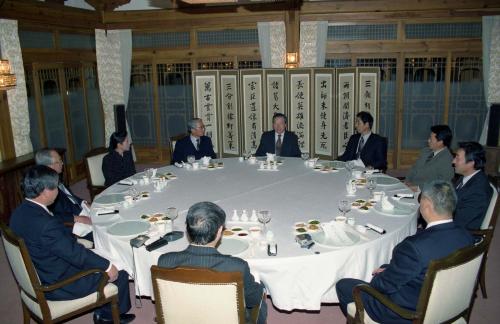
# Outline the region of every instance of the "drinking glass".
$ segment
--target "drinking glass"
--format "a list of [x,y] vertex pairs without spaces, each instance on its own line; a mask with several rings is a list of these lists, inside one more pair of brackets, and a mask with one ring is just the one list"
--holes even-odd
[[377,186],[377,182],[375,178],[374,177],[370,177],[367,182],[367,189],[371,190],[370,191],[370,198],[373,198],[373,191],[376,187]]
[[178,216],[178,212],[177,208],[173,207],[168,207],[166,213],[167,217],[171,220],[172,228],[172,233],[174,230],[174,221]]
[[303,153],[302,152],[301,157],[304,161],[309,159],[309,153]]
[[194,162],[195,162],[196,159],[194,155],[188,155],[187,158],[187,162],[191,164]]
[[347,200],[341,200],[339,203],[338,207],[344,217],[345,217],[346,213],[351,210],[350,206],[350,202]]
[[263,210],[258,212],[258,221],[262,223],[264,228],[264,232],[267,232],[266,224],[271,220],[271,212],[267,210]]

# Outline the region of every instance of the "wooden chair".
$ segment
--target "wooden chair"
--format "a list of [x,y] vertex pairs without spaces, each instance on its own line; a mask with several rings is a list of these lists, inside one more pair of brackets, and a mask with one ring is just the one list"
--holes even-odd
[[[498,191],[494,185],[490,183],[493,193],[491,198],[490,203],[482,223],[480,230],[471,232],[475,235],[484,235],[484,233],[490,229],[494,232],[497,220],[500,213],[500,207]],[[485,275],[486,269],[486,265],[489,248],[489,245],[486,252],[484,257],[482,267],[481,265],[480,278],[479,280],[481,291],[483,298],[487,298],[486,285],[485,281],[486,279]]]
[[[111,302],[114,323],[120,323],[118,304],[118,289],[113,283],[107,283],[108,277],[105,271],[98,269],[90,269],[79,273],[62,281],[49,285],[42,285],[31,259],[23,239],[16,236],[4,223],[0,223],[2,238],[6,255],[19,288],[23,311],[23,319],[25,324],[30,323],[30,317],[34,318],[37,322],[49,323],[61,322]],[[83,277],[95,273],[102,273],[102,277],[98,286],[97,291],[87,296],[78,299],[59,301],[51,301],[46,299],[45,293],[52,291],[70,284]]]
[[[218,272],[210,269],[194,268],[178,268],[170,269],[153,266],[151,268],[156,311],[156,323],[183,324],[195,324],[202,323],[206,324],[225,323],[245,323],[245,304],[242,274],[238,272]],[[252,309],[252,323],[256,323],[260,309],[260,304]]]
[[369,294],[398,315],[415,323],[441,323],[445,322],[462,323],[468,322],[471,311],[478,282],[478,277],[483,258],[486,253],[492,234],[492,230],[487,230],[479,243],[473,246],[464,248],[444,258],[432,261],[429,265],[421,290],[416,311],[405,309],[395,304],[385,295],[366,284],[356,286],[353,290],[354,302],[349,304],[347,308],[348,316],[348,323],[377,323],[364,311],[363,302],[361,296],[362,292]]
[[105,180],[102,170],[102,161],[104,156],[108,153],[108,149],[102,147],[96,148],[90,151],[84,156],[85,162],[86,171],[87,187],[90,193],[91,199],[92,201],[95,196],[101,192],[106,188],[104,184]]
[[176,142],[182,139],[188,135],[186,133],[182,133],[174,136],[172,136],[169,138],[170,160],[172,165],[173,163],[173,154],[175,147]]

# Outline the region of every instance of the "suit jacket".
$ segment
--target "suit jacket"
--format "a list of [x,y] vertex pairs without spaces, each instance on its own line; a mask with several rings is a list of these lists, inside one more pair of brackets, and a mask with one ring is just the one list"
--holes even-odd
[[[387,295],[394,302],[400,306],[411,310],[415,310],[418,302],[418,299],[425,275],[430,261],[446,257],[457,250],[473,244],[474,240],[471,234],[466,230],[451,222],[433,226],[405,239],[394,248],[391,261],[386,267],[384,271],[374,276],[369,284],[382,293]],[[376,302],[371,298],[369,298],[367,308],[369,314],[374,316],[374,320],[385,323],[400,322],[404,322],[402,318],[398,317],[381,304]]]
[[[287,157],[301,157],[301,152],[298,143],[298,138],[296,134],[286,130],[282,139],[282,147],[280,156]],[[268,153],[275,153],[275,130],[264,132],[261,136],[260,143],[258,148],[256,152],[256,156],[264,156]]]
[[[458,225],[470,230],[479,229],[481,225],[489,205],[493,192],[486,175],[483,171],[480,171],[474,175],[466,184],[456,191],[458,200],[454,216],[454,222]],[[457,183],[461,183],[463,177],[461,177]]]
[[136,170],[131,151],[125,151],[122,156],[114,150],[104,156],[102,164],[102,168],[103,174],[105,178],[105,186],[110,186],[115,183],[127,178],[135,174]]
[[67,194],[60,189],[56,199],[52,205],[48,206],[49,209],[54,215],[57,218],[63,223],[74,223],[74,215],[79,215],[82,210],[81,204],[83,200],[73,194],[69,188],[67,189],[75,200],[76,204],[71,201]]
[[445,148],[436,155],[428,162],[425,161],[433,151],[427,147],[422,149],[418,159],[410,170],[406,178],[409,182],[422,188],[422,185],[433,180],[440,180],[451,181],[454,176],[454,169],[452,163],[453,157],[450,152],[449,149]]
[[197,160],[204,156],[208,156],[212,158],[216,158],[217,157],[213,149],[213,146],[210,137],[205,136],[201,136],[200,139],[199,150],[196,149],[191,140],[190,135],[189,135],[176,142],[172,160],[175,162],[187,161],[187,155],[194,155]]
[[[370,166],[376,169],[384,170],[387,169],[387,144],[386,139],[377,134],[371,133],[367,141],[364,145],[360,155],[361,159],[366,166]],[[349,161],[357,159],[356,155],[359,141],[361,134],[358,133],[351,136],[349,139],[345,152],[337,159],[343,161]]]
[[[110,262],[82,246],[76,240],[65,228],[59,220],[47,213],[41,206],[26,200],[13,212],[10,222],[10,226],[14,233],[24,239],[26,245],[42,284],[49,285],[69,277],[83,270],[94,268],[106,270]],[[96,284],[100,276],[87,276],[50,294],[54,296],[70,295],[79,298],[95,291]]]
[[[184,266],[206,268],[224,272],[241,272],[243,275],[245,302],[247,308],[252,308],[260,303],[263,292],[263,285],[256,282],[253,276],[250,272],[249,267],[247,262],[239,258],[227,255],[220,254],[215,248],[190,245],[183,251],[166,253],[159,257],[158,266],[168,268],[174,268]],[[258,321],[265,320],[267,313],[266,303],[264,301],[261,306],[261,313]]]

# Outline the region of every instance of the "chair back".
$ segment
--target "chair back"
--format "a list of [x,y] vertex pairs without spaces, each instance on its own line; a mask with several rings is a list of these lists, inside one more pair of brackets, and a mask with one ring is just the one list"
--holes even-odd
[[493,184],[490,183],[490,187],[492,188],[493,192],[488,209],[487,210],[481,226],[480,229],[486,229],[491,225],[495,227],[497,216],[498,218],[499,208],[495,209],[495,206],[499,205],[498,202],[498,192],[496,188]]
[[451,319],[455,320],[461,317],[468,319],[472,305],[473,297],[477,287],[479,270],[491,238],[491,234],[489,234],[480,243],[470,247],[463,248],[448,256],[439,260],[435,260],[431,262],[427,271],[419,298],[417,309],[417,314],[423,314],[422,323],[441,323]]
[[178,134],[169,138],[170,144],[169,148],[170,150],[170,158],[172,162],[173,157],[173,153],[175,149],[176,142],[181,139],[187,136],[187,134],[183,133],[182,134]]
[[3,222],[0,222],[0,226],[2,235],[2,239],[7,258],[14,276],[21,291],[21,297],[24,301],[29,303],[31,309],[39,314],[44,314],[49,312],[46,299],[44,298],[44,294],[39,289],[41,286],[40,280],[33,264],[24,240],[15,235]]
[[192,268],[180,268],[168,269],[155,266],[151,267],[155,302],[157,322],[173,324],[180,323],[184,324],[241,323],[245,323],[245,307],[243,293],[243,281],[241,272],[218,272],[210,269]]
[[94,149],[89,152],[85,155],[85,161],[87,173],[87,179],[88,185],[95,186],[104,186],[105,180],[102,170],[102,162],[103,158],[108,152],[107,148],[102,147],[100,148]]

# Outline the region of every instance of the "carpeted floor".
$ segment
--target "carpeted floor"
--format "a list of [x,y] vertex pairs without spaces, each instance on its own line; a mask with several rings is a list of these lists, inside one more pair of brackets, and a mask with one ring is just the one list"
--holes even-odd
[[[478,297],[475,302],[470,323],[497,323],[500,313],[500,278],[496,275],[500,270],[500,240],[497,234],[493,239],[488,259],[486,276],[487,276],[488,299],[483,299],[479,292]],[[321,311],[317,312],[293,311],[295,312],[281,312],[273,307],[271,299],[268,299],[268,324],[296,324],[345,323],[345,318],[337,305],[322,305]],[[21,305],[17,288],[9,267],[2,247],[0,254],[0,286],[2,290],[0,304],[0,312],[1,316],[0,323],[22,323],[22,312]],[[134,323],[154,323],[155,314],[154,305],[150,299],[142,299],[142,308],[132,306],[132,311],[137,317]],[[76,194],[85,199],[89,199],[89,195],[86,189],[85,181],[81,181],[72,186],[72,189]],[[70,321],[70,323],[79,323],[83,324],[92,322],[92,314],[90,313]],[[132,281],[130,284],[130,291],[134,292]],[[134,300],[136,296],[131,295],[131,299]],[[150,166],[142,166],[142,169]]]

